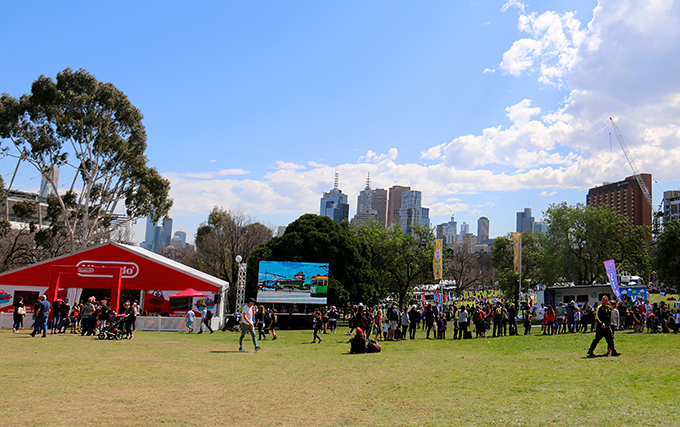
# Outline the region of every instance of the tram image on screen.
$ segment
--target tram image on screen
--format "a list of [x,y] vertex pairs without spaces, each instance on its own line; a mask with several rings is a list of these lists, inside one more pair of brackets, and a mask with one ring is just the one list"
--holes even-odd
[[326,304],[328,284],[329,263],[322,263],[289,262],[275,261],[261,261],[259,265],[257,302],[309,304]]

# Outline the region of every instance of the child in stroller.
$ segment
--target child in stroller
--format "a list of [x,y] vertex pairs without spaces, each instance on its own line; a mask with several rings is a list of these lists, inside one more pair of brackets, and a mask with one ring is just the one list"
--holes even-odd
[[125,316],[115,316],[116,312],[111,312],[111,317],[113,320],[101,328],[98,337],[101,340],[108,339],[112,339],[121,340],[124,335],[124,323],[126,319]]

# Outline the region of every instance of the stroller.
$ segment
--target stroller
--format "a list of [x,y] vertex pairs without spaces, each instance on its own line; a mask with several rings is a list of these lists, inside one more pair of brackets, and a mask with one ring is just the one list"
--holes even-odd
[[101,329],[98,335],[99,340],[110,339],[121,340],[124,335],[124,324],[126,317],[124,316],[117,316],[106,326]]

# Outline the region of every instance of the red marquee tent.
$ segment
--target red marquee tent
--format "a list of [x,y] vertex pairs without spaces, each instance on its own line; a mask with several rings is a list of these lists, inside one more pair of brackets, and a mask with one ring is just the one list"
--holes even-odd
[[0,289],[5,288],[36,287],[47,288],[48,301],[54,301],[59,288],[96,288],[111,289],[111,306],[113,310],[119,311],[120,290],[161,291],[182,291],[189,287],[209,295],[222,295],[229,286],[227,282],[164,257],[143,248],[117,243],[108,243],[67,255],[55,258],[0,274]]

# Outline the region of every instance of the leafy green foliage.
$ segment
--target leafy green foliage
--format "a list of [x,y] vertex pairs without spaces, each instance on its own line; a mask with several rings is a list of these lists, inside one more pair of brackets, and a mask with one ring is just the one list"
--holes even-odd
[[[72,251],[78,245],[84,247],[109,235],[112,231],[111,227],[121,227],[125,222],[113,223],[111,215],[119,202],[124,200],[128,220],[149,215],[156,221],[167,214],[172,204],[168,197],[169,181],[162,178],[156,170],[146,165],[146,136],[141,113],[129,101],[125,95],[112,84],[100,82],[85,70],[74,71],[68,68],[57,74],[56,81],[42,75],[33,83],[30,94],[25,94],[18,100],[4,93],[0,99],[0,138],[9,140],[15,151],[2,147],[4,155],[12,155],[30,163],[46,180],[55,194],[53,203],[61,212],[50,212],[53,223],[60,222],[69,238]],[[49,172],[55,166],[74,169],[77,176],[76,188],[60,194]]]
[[680,219],[674,218],[666,224],[665,228],[659,237],[657,245],[655,264],[659,278],[663,282],[669,287],[677,291],[680,287]]

